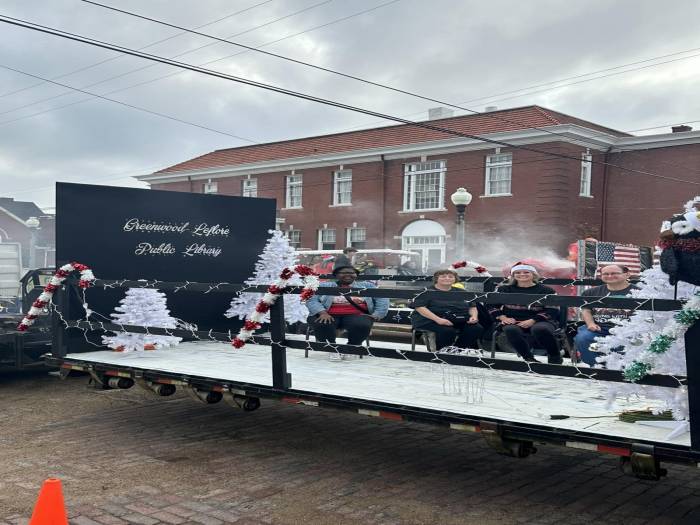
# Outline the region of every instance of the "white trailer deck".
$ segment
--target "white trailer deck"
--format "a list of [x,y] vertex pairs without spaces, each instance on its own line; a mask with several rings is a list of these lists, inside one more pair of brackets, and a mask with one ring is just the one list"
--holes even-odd
[[[685,432],[670,440],[669,435],[679,422],[658,421],[630,423],[619,420],[619,415],[625,410],[642,410],[655,407],[655,401],[639,398],[616,398],[613,404],[608,403],[608,382],[450,365],[368,357],[347,356],[343,361],[331,361],[327,352],[310,352],[306,359],[303,350],[287,348],[287,369],[292,375],[292,390],[303,391],[433,410],[545,427],[566,433],[583,432],[638,441],[690,446],[690,434]],[[213,342],[187,342],[171,348],[151,351],[123,353],[107,351],[68,354],[64,359],[71,362],[97,363],[118,368],[158,372],[268,387],[272,386],[270,347],[250,344],[237,351],[228,344]],[[392,348],[410,350],[408,345],[382,343]],[[500,359],[518,359],[511,354],[499,354]],[[591,373],[592,369],[582,368],[582,372]]]

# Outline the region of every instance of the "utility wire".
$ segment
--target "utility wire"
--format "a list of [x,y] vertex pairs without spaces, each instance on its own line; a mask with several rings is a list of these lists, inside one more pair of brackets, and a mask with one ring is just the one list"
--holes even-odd
[[[51,80],[57,80],[88,70],[98,66],[124,57],[121,53],[117,55],[88,65],[87,65],[55,77]],[[221,17],[196,27],[195,29],[199,29],[210,26],[253,9],[276,0],[265,0],[252,6]],[[150,43],[137,49],[143,50],[176,38],[187,33],[186,30],[178,33]],[[0,99],[9,96],[43,85],[46,82],[41,82],[15,90],[0,94]]]
[[[229,38],[240,36],[283,20],[311,10],[334,1],[332,0],[324,0],[320,2],[269,21],[265,23],[235,34]],[[84,86],[82,88],[89,88],[139,72],[156,66],[150,63],[139,67]],[[0,112],[0,115],[9,113],[45,102],[61,98],[72,92],[65,92],[55,95]],[[168,58],[172,59],[181,57],[194,52],[218,44],[215,42],[209,42],[209,43],[196,47],[174,55]],[[78,101],[67,105],[72,105],[83,101]],[[114,92],[109,92],[105,94],[111,94]]]
[[[89,95],[96,98],[118,104],[125,107],[147,113],[156,116],[199,128],[219,134],[224,135],[246,142],[257,144],[257,141],[227,132],[219,130],[175,117],[124,102],[78,88],[52,80],[2,64],[0,64],[0,67],[32,78],[41,80],[44,82],[56,85]],[[0,126],[13,122],[14,120],[0,122]]]
[[[402,0],[391,0],[374,7],[350,14],[287,36],[264,43],[257,47],[263,47],[269,45],[332,25],[381,8]],[[168,74],[109,91],[102,95],[110,95],[152,83],[161,80],[182,74],[182,71],[175,71]],[[77,101],[50,108],[10,120],[5,122],[15,122],[35,117],[47,113],[81,104],[91,99],[83,99]],[[230,38],[240,35],[301,13],[327,3],[324,1],[268,22],[232,36]],[[125,72],[82,87],[83,89],[92,87],[154,66],[149,65]],[[64,96],[64,93],[14,108],[3,113],[7,113]],[[208,65],[249,52],[244,50],[240,52],[200,63],[199,66]],[[176,58],[216,44],[215,42],[190,49],[182,53],[175,55],[169,58]]]
[[[501,115],[488,112],[484,113],[461,105],[452,103],[371,80],[279,54],[263,50],[234,41],[229,38],[222,38],[161,20],[136,13],[98,2],[94,0],[81,0],[82,2],[136,18],[210,39],[215,41],[232,45],[251,51],[303,66],[318,70],[391,91],[468,112],[472,114],[484,116],[507,123],[522,126],[522,122],[515,119],[510,119]],[[590,144],[586,142],[570,138],[562,133],[537,126],[526,126],[527,129],[532,129],[565,139],[576,144],[586,146]],[[675,167],[688,170],[688,167],[662,161],[666,164]],[[681,60],[692,57],[685,57],[675,60]],[[673,56],[679,53],[675,53],[667,56]],[[636,62],[643,63],[650,60]],[[600,135],[608,135],[604,133]]]
[[[515,145],[504,141],[466,133],[438,126],[424,122],[417,122],[336,101],[299,92],[278,86],[233,75],[223,73],[124,47],[56,29],[7,16],[0,16],[0,22],[16,26],[105,49],[122,52],[126,54],[177,67],[221,79],[227,80],[308,101],[389,120],[458,137],[466,138],[505,147],[540,153],[551,156],[580,162],[580,158],[562,153],[548,152],[539,149],[526,146]],[[689,181],[601,161],[590,161],[594,163],[608,165],[627,172],[640,174],[672,181],[700,185],[700,182]]]

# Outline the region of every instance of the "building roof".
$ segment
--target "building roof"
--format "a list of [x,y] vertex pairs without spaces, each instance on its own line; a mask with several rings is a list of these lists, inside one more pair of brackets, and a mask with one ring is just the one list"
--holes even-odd
[[[318,136],[218,150],[163,169],[155,173],[162,174],[229,166],[282,159],[295,158],[366,149],[397,146],[442,140],[455,137],[443,132],[405,124]],[[470,135],[485,135],[496,133],[554,126],[564,124],[574,124],[618,137],[627,137],[631,135],[542,107],[533,105],[523,107],[477,114],[430,120],[430,124]]]
[[31,217],[39,217],[46,214],[33,202],[16,201],[12,198],[4,197],[0,197],[0,208],[25,221]]

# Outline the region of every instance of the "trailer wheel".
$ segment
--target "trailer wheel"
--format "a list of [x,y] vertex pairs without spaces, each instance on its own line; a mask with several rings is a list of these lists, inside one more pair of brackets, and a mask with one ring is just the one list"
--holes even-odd
[[257,410],[261,405],[260,399],[255,397],[249,397],[243,402],[242,407],[244,411],[251,412]]

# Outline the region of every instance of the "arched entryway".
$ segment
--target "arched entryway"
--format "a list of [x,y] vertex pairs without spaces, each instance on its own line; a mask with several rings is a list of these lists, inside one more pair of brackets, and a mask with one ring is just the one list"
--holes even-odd
[[446,259],[446,233],[444,228],[440,223],[430,220],[417,220],[407,225],[401,233],[402,249],[416,252],[421,254],[423,267],[423,271],[444,264]]

